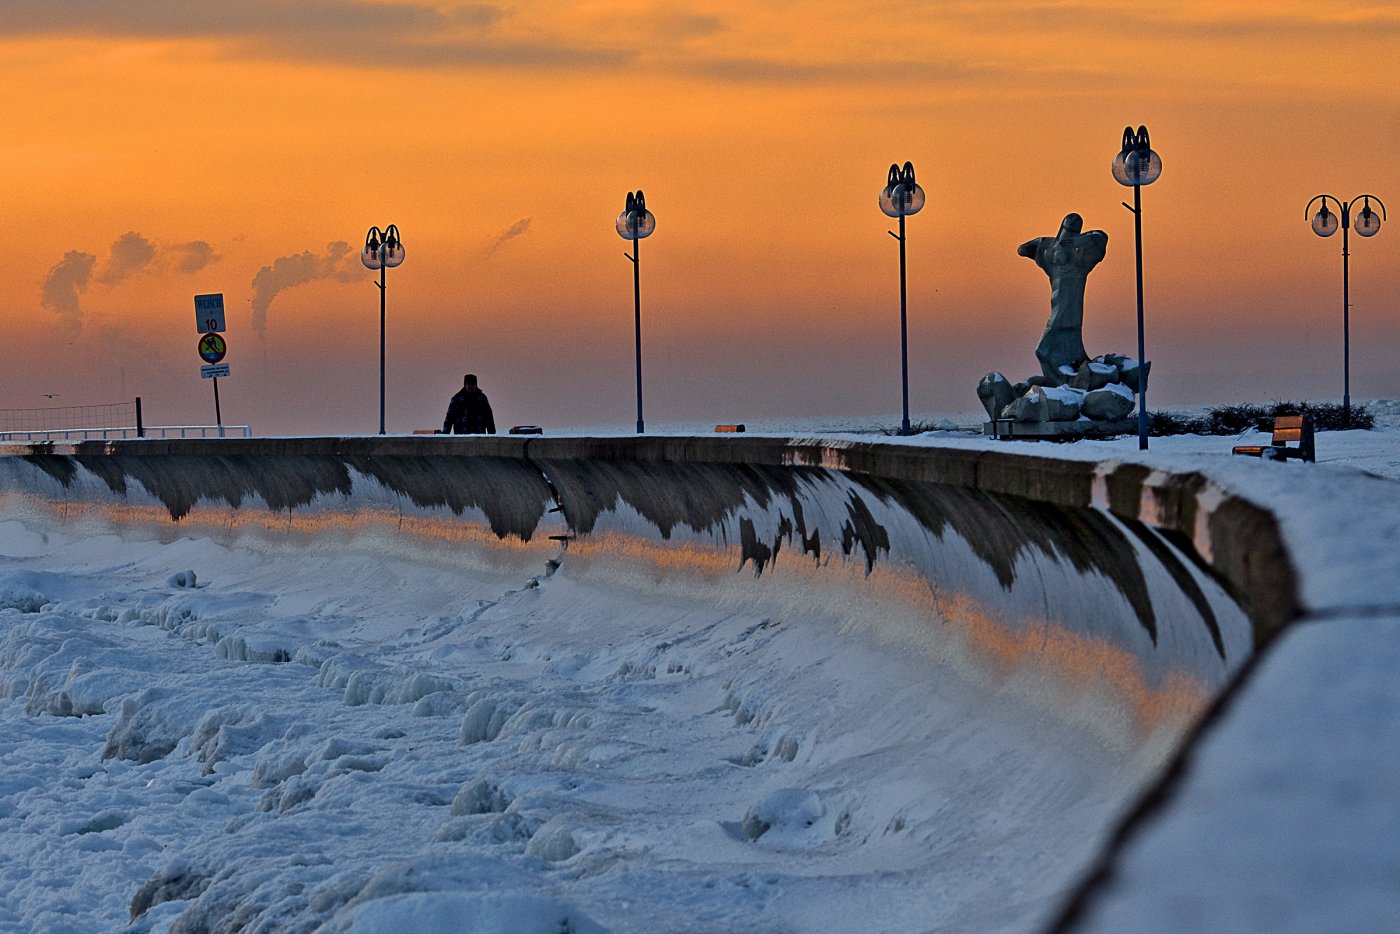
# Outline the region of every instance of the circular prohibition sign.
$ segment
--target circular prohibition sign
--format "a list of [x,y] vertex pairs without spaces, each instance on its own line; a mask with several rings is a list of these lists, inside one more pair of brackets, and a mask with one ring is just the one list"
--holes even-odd
[[210,332],[203,335],[200,339],[198,346],[198,354],[206,363],[213,364],[222,361],[226,354],[227,350],[226,342],[220,334]]

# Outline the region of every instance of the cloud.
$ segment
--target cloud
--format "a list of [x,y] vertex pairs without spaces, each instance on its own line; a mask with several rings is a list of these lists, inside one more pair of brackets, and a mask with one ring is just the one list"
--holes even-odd
[[731,24],[725,18],[709,13],[698,13],[686,8],[678,8],[673,0],[643,8],[632,5],[625,8],[612,7],[581,8],[570,11],[576,14],[576,19],[563,23],[565,28],[586,34],[607,35],[649,48],[661,44],[675,44],[713,37],[728,30]]
[[693,13],[662,8],[654,11],[647,19],[647,23],[655,34],[679,39],[703,38],[716,35],[724,31],[727,27],[726,21],[715,15]]
[[276,34],[386,36],[410,34],[429,35],[455,27],[491,25],[503,15],[501,9],[488,3],[471,3],[446,11],[428,2],[368,3],[357,0],[300,0],[292,4],[281,0],[247,0],[226,4],[191,3],[186,0],[126,0],[118,5],[102,0],[68,0],[62,3],[35,3],[30,0],[0,0],[0,13],[10,34],[77,34],[184,38],[250,37]]
[[133,230],[116,239],[111,246],[108,259],[102,271],[97,277],[98,282],[109,285],[115,284],[146,268],[156,255],[156,245]]
[[1081,31],[1090,26],[1101,34],[1171,41],[1183,39],[1230,40],[1304,38],[1320,42],[1328,39],[1369,38],[1384,40],[1400,34],[1400,14],[1371,5],[1355,5],[1348,11],[1337,5],[1316,4],[1308,8],[1257,10],[1231,12],[1210,4],[1127,7],[1118,2],[1060,2],[1049,5],[1041,0],[1018,2],[1011,0],[966,0],[962,2],[937,1],[931,8],[940,16],[955,23],[974,26],[989,17],[997,17],[999,35]]
[[332,279],[344,282],[353,281],[360,273],[360,266],[346,261],[347,256],[356,259],[358,254],[352,254],[350,245],[342,240],[329,243],[323,256],[308,251],[278,258],[271,264],[261,268],[252,281],[252,326],[259,338],[266,338],[268,309],[274,298],[284,289],[322,279]]
[[1328,39],[1371,39],[1388,40],[1400,35],[1400,17],[1392,13],[1377,13],[1348,17],[1324,14],[1314,15],[1251,15],[1230,15],[1171,18],[1136,17],[1136,22],[1147,32],[1168,33],[1175,37],[1228,40],[1255,39],[1305,39],[1317,41]]
[[[728,84],[879,84],[915,80],[941,84],[1000,83],[1022,75],[1020,64],[995,65],[1015,52],[1006,44],[1006,35],[1085,34],[1151,41],[1251,42],[1272,39],[1390,40],[1400,35],[1400,16],[1376,2],[1235,12],[1204,4],[1134,8],[1101,0],[906,0],[893,15],[882,6],[839,0],[788,0],[713,13],[712,5],[657,0],[627,4],[624,12],[609,4],[549,4],[541,0],[244,0],[230,3],[193,3],[186,0],[53,0],[0,0],[0,18],[7,38],[35,36],[192,43],[231,59],[330,64],[355,68],[610,71],[630,69]],[[842,38],[837,44],[775,43],[774,37],[811,38],[811,22],[833,23]],[[983,49],[943,63],[924,61],[919,51],[961,47],[947,38],[960,37]]]
[[543,68],[604,67],[636,58],[635,53],[581,46],[565,40],[538,39],[538,26],[532,22],[526,39],[505,39],[493,30],[507,15],[502,7],[481,1],[448,8],[423,0],[387,4],[337,0],[240,0],[234,3],[192,3],[187,0],[126,0],[120,3],[92,0],[35,3],[30,0],[0,0],[0,17],[8,37],[42,35],[216,41],[241,58],[331,62],[359,67],[431,68],[461,66],[490,66]]
[[195,274],[213,262],[221,258],[206,241],[198,240],[184,243],[180,243],[164,248],[163,253],[174,260],[176,270],[183,274]]
[[495,235],[487,249],[487,258],[493,256],[508,242],[526,233],[531,225],[532,217],[525,217],[517,221],[507,228],[499,232]]
[[60,262],[51,268],[43,281],[41,300],[42,305],[54,311],[64,323],[76,332],[82,328],[82,313],[79,302],[79,293],[85,290],[91,279],[97,260],[96,255],[75,251],[67,251]]
[[701,56],[675,59],[667,69],[686,76],[727,83],[780,85],[841,84],[886,84],[916,80],[926,83],[949,84],[988,84],[1005,79],[1008,73],[1005,69],[983,65],[970,65],[922,60],[826,61],[786,61],[768,57]]

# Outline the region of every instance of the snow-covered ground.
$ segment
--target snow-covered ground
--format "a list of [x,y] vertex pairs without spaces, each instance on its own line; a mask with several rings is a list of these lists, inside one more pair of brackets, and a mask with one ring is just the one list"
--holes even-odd
[[589,591],[562,571],[531,587],[493,592],[452,568],[328,553],[285,559],[190,538],[169,545],[86,536],[11,520],[0,525],[0,754],[0,926],[47,931],[113,930],[134,916],[134,930],[472,930],[503,931],[612,930],[905,930],[965,923],[982,930],[1025,929],[1091,856],[1109,815],[1142,780],[1093,738],[1065,732],[1046,744],[1045,725],[902,650],[813,625],[792,625],[680,602]]
[[1096,894],[1075,930],[1105,934],[1128,931],[1156,934],[1184,932],[1372,932],[1400,930],[1400,692],[1395,683],[1400,664],[1400,607],[1387,618],[1338,618],[1296,626],[1270,650],[1222,718],[1206,730],[1171,798],[1113,859],[1113,875]]
[[[1098,738],[1009,703],[902,646],[815,624],[800,626],[668,596],[596,590],[562,570],[523,582],[467,574],[450,564],[325,547],[289,554],[189,537],[169,544],[98,534],[24,515],[0,521],[0,931],[275,931],[1026,931],[1046,922],[1146,778]],[[1397,831],[1400,721],[1391,665],[1400,642],[1395,626],[1356,621],[1281,640],[1240,709],[1260,712],[1236,728],[1228,718],[1202,751],[1203,806],[1167,816],[1168,839],[1135,849],[1103,930],[1137,929],[1150,916],[1160,930],[1319,930],[1337,918],[1278,915],[1278,904],[1319,902],[1317,886],[1347,885],[1359,922],[1394,917]],[[1279,828],[1249,797],[1261,786],[1315,818],[1318,798],[1358,808],[1356,821],[1310,851],[1330,872],[1279,871],[1266,910],[1222,915],[1241,895],[1210,856],[1247,832],[1258,836],[1246,865],[1263,872],[1296,825]],[[1155,438],[1146,461],[1207,470],[1362,470],[1400,481],[1400,406],[1374,431],[1319,435],[1317,468],[1230,459],[1231,438]],[[1293,746],[1269,749],[1270,728],[1327,736],[1345,724],[1388,755],[1290,771]],[[1138,458],[1136,439],[1035,446],[1036,453],[1077,458]],[[939,431],[897,444],[1008,445]],[[1363,868],[1345,862],[1345,840],[1388,857]],[[1196,903],[1157,885],[1170,872],[1189,881]],[[1354,680],[1327,705],[1313,700],[1346,677]],[[1247,758],[1256,760],[1249,780],[1231,781]],[[1173,914],[1150,913],[1164,890]]]

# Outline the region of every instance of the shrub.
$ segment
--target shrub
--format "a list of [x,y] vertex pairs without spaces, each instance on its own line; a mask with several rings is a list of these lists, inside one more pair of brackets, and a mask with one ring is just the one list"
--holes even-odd
[[[1275,401],[1269,404],[1248,403],[1213,407],[1204,416],[1186,416],[1169,412],[1149,412],[1149,433],[1155,436],[1186,434],[1215,435],[1238,435],[1250,429],[1271,431],[1276,416],[1302,414],[1311,415],[1316,431],[1342,430],[1344,426],[1344,410],[1340,403],[1286,402]],[[1364,405],[1352,405],[1350,416],[1350,429],[1370,429],[1374,427],[1374,414]]]
[[1151,436],[1163,436],[1204,433],[1200,425],[1201,420],[1171,412],[1157,411],[1148,411],[1148,431]]
[[[945,420],[941,419],[937,421],[924,421],[912,420],[910,427],[912,436],[938,430],[942,430],[945,426]],[[899,426],[881,426],[873,430],[884,436],[900,436]]]

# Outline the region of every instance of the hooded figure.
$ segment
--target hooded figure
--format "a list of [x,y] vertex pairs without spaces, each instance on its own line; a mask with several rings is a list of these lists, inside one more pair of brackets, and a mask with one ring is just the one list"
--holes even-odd
[[442,431],[445,434],[494,434],[496,430],[492,409],[486,395],[478,388],[476,375],[467,373],[464,377],[464,387],[451,398],[447,411]]

